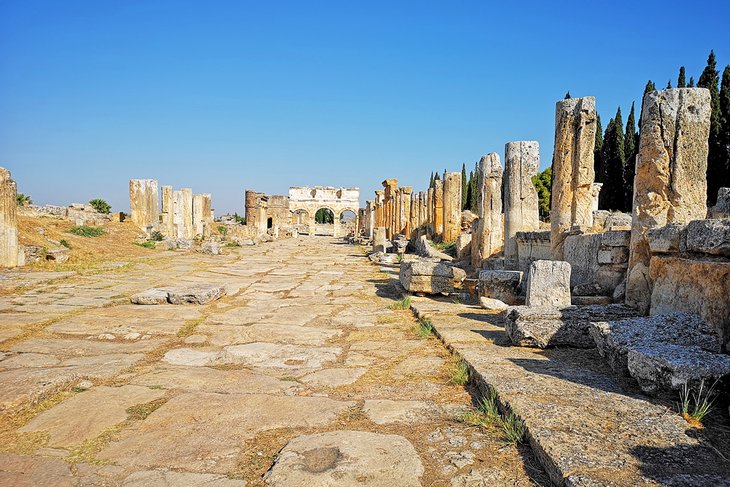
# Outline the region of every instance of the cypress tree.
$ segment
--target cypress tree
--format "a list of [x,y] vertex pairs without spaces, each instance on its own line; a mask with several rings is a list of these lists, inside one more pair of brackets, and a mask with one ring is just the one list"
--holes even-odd
[[633,189],[635,170],[636,157],[638,153],[638,135],[635,125],[635,111],[634,102],[632,102],[630,113],[628,117],[624,137],[624,162],[625,160],[623,183],[624,195],[623,210],[628,212],[631,211],[633,204]]
[[597,112],[596,116],[597,120],[594,154],[594,171],[597,182],[601,182],[601,154],[603,143],[603,131],[600,116]]
[[688,84],[688,87],[693,88],[691,87],[695,87],[695,82],[693,77],[690,77],[690,80]]
[[472,202],[473,198],[473,180],[474,176],[473,172],[470,172],[467,184],[466,199],[464,209],[471,209]]
[[431,172],[429,182],[429,188],[433,188],[434,186],[434,174],[435,173]]
[[719,138],[720,134],[720,115],[719,92],[718,86],[719,82],[719,73],[716,68],[716,62],[714,51],[711,51],[707,61],[707,65],[704,69],[698,81],[697,86],[709,89],[711,98],[711,105],[710,128],[708,147],[707,189],[708,193],[708,204],[714,205],[716,199],[717,193],[721,183],[725,165],[722,154],[724,151],[721,146]]
[[724,68],[722,76],[719,98],[721,127],[719,139],[721,148],[723,148],[722,157],[724,160],[724,177],[722,177],[720,183],[721,187],[730,187],[730,64]]
[[434,177],[434,181],[436,180],[440,180],[441,178],[439,173],[437,172],[436,172]]
[[568,90],[565,95],[564,99],[570,99],[571,97],[570,93]]
[[599,199],[601,209],[616,210],[624,210],[624,204],[623,175],[624,177],[624,146],[623,125],[620,107],[619,106],[615,118],[611,120],[606,130],[604,137],[602,151],[602,181],[603,185]]
[[668,82],[666,88],[666,89],[670,89],[672,88],[671,81],[672,80],[668,80]]
[[470,185],[471,199],[470,210],[477,215],[478,211],[479,192],[478,175],[478,171],[475,166],[475,169],[470,178]]
[[462,210],[467,209],[467,200],[468,184],[466,171],[464,162],[462,165],[461,183],[462,185],[462,207],[461,205]]
[[686,87],[685,67],[681,66],[679,70],[677,85],[678,88],[682,88]]
[[[643,110],[643,97],[648,93],[656,90],[655,84],[650,80],[649,80],[645,86],[645,88],[642,97],[642,112]],[[639,131],[641,128],[641,114],[640,112],[639,119]]]

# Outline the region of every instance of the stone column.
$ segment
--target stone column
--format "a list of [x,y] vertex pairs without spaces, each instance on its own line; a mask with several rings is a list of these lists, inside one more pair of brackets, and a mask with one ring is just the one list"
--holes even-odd
[[395,214],[394,202],[395,198],[395,194],[398,182],[397,179],[386,179],[381,183],[384,187],[385,209],[385,220],[384,225],[386,229],[386,238],[392,239],[394,235],[395,226],[394,222]]
[[373,235],[373,249],[372,247],[373,252],[381,252],[386,253],[386,229],[383,227],[375,227]]
[[649,274],[650,255],[647,234],[650,229],[673,223],[684,223],[706,217],[707,185],[706,177],[710,118],[710,91],[703,88],[679,88],[651,92],[644,95],[641,119],[641,136],[634,180],[634,192],[629,264],[627,276],[626,303],[644,313],[649,312],[652,284]]
[[174,212],[173,207],[173,190],[172,186],[166,186],[161,186],[162,200],[162,207],[161,211],[162,217],[162,233],[168,238],[173,238],[175,233],[173,217]]
[[[193,194],[193,232],[195,236],[203,237],[204,231],[203,209],[204,203],[202,194]],[[210,213],[208,210],[208,214]]]
[[383,206],[384,196],[384,190],[375,190],[375,218],[373,227],[380,227],[384,226],[384,210]]
[[398,234],[402,232],[401,210],[402,198],[402,188],[398,188],[395,192],[394,199],[394,207],[395,211],[394,214],[394,235]]
[[11,174],[9,170],[0,167],[0,267],[15,267],[19,265],[19,253],[20,249],[18,241],[17,216],[17,189],[16,184],[11,178]]
[[461,205],[462,201],[461,190],[461,172],[446,172],[444,175],[444,194],[443,198],[444,214],[444,228],[442,241],[446,242],[454,242],[461,232]]
[[245,190],[245,215],[246,223],[247,227],[253,229],[257,228],[258,220],[258,216],[257,207],[259,198],[259,194],[255,191],[251,190]]
[[591,190],[595,178],[593,155],[595,144],[596,120],[595,97],[566,99],[558,101],[556,105],[555,134],[555,143],[552,170],[553,181],[552,186],[551,223],[551,247],[553,259],[564,260],[564,241],[572,226],[587,228],[592,227],[592,203]]
[[426,204],[427,198],[427,192],[420,192],[419,195],[419,236],[427,234],[427,225],[428,225]]
[[434,188],[429,188],[427,192],[427,233],[429,236],[429,238],[433,238],[435,226],[435,198],[434,194],[435,194]]
[[193,239],[195,236],[195,231],[193,223],[193,194],[191,188],[182,188],[181,191],[182,195],[184,234],[186,239]]
[[441,237],[443,233],[444,223],[443,194],[443,181],[440,179],[434,181],[434,213],[433,217],[434,225],[434,237]]
[[507,143],[505,147],[504,193],[504,255],[507,260],[517,260],[517,244],[515,238],[516,232],[529,231],[537,231],[539,227],[539,214],[538,195],[531,178],[537,175],[539,166],[539,145],[537,141],[518,141]]
[[173,212],[172,216],[174,232],[170,237],[177,239],[185,239],[184,205],[184,196],[182,190],[175,190],[173,193]]
[[159,223],[159,202],[158,181],[151,179],[131,179],[129,183],[130,207],[130,214],[132,222],[144,231],[148,231],[156,229]]
[[411,196],[413,188],[409,186],[401,187],[401,222],[402,226],[401,231],[408,239],[411,235],[412,228],[410,220],[411,204]]
[[419,193],[414,193],[411,199],[410,216],[410,220],[411,234],[417,236],[419,228],[419,214],[418,207]]
[[494,256],[500,252],[503,246],[502,209],[502,178],[503,172],[498,153],[491,153],[482,157],[477,167],[478,187],[478,213],[479,219],[476,226],[476,234],[472,236],[472,264],[475,269],[481,267],[483,260]]

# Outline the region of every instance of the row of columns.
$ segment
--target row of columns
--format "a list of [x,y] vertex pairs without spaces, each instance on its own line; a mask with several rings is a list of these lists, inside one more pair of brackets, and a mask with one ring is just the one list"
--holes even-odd
[[192,189],[188,188],[174,190],[172,186],[162,186],[161,207],[157,180],[149,179],[131,179],[129,183],[130,191],[130,214],[132,222],[149,234],[153,231],[159,231],[168,238],[194,239],[197,235],[204,238],[210,236],[213,225],[213,219],[212,198],[210,194],[193,194]]

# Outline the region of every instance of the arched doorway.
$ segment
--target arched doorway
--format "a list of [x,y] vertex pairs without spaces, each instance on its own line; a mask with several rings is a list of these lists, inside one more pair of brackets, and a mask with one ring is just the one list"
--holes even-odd
[[350,209],[345,209],[340,212],[339,218],[340,234],[345,235],[352,235],[356,234],[357,230],[358,220],[358,215],[354,210]]
[[336,225],[335,213],[330,208],[322,207],[317,210],[314,215],[315,233],[316,235],[337,236]]

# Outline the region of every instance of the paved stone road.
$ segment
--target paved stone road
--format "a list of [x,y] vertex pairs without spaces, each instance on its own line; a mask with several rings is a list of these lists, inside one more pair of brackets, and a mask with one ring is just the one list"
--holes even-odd
[[[457,422],[460,413],[471,406],[466,390],[450,382],[451,357],[436,339],[419,337],[411,312],[388,309],[394,303],[388,277],[363,257],[361,249],[324,238],[281,241],[256,247],[235,249],[223,257],[167,253],[154,261],[134,263],[89,276],[7,274],[0,287],[0,461],[0,485],[246,486],[338,485],[530,485],[545,478],[528,451],[504,446],[495,432]],[[129,295],[147,288],[175,283],[222,283],[229,296],[205,306],[138,306],[127,304]],[[23,283],[21,291],[9,289]]]

